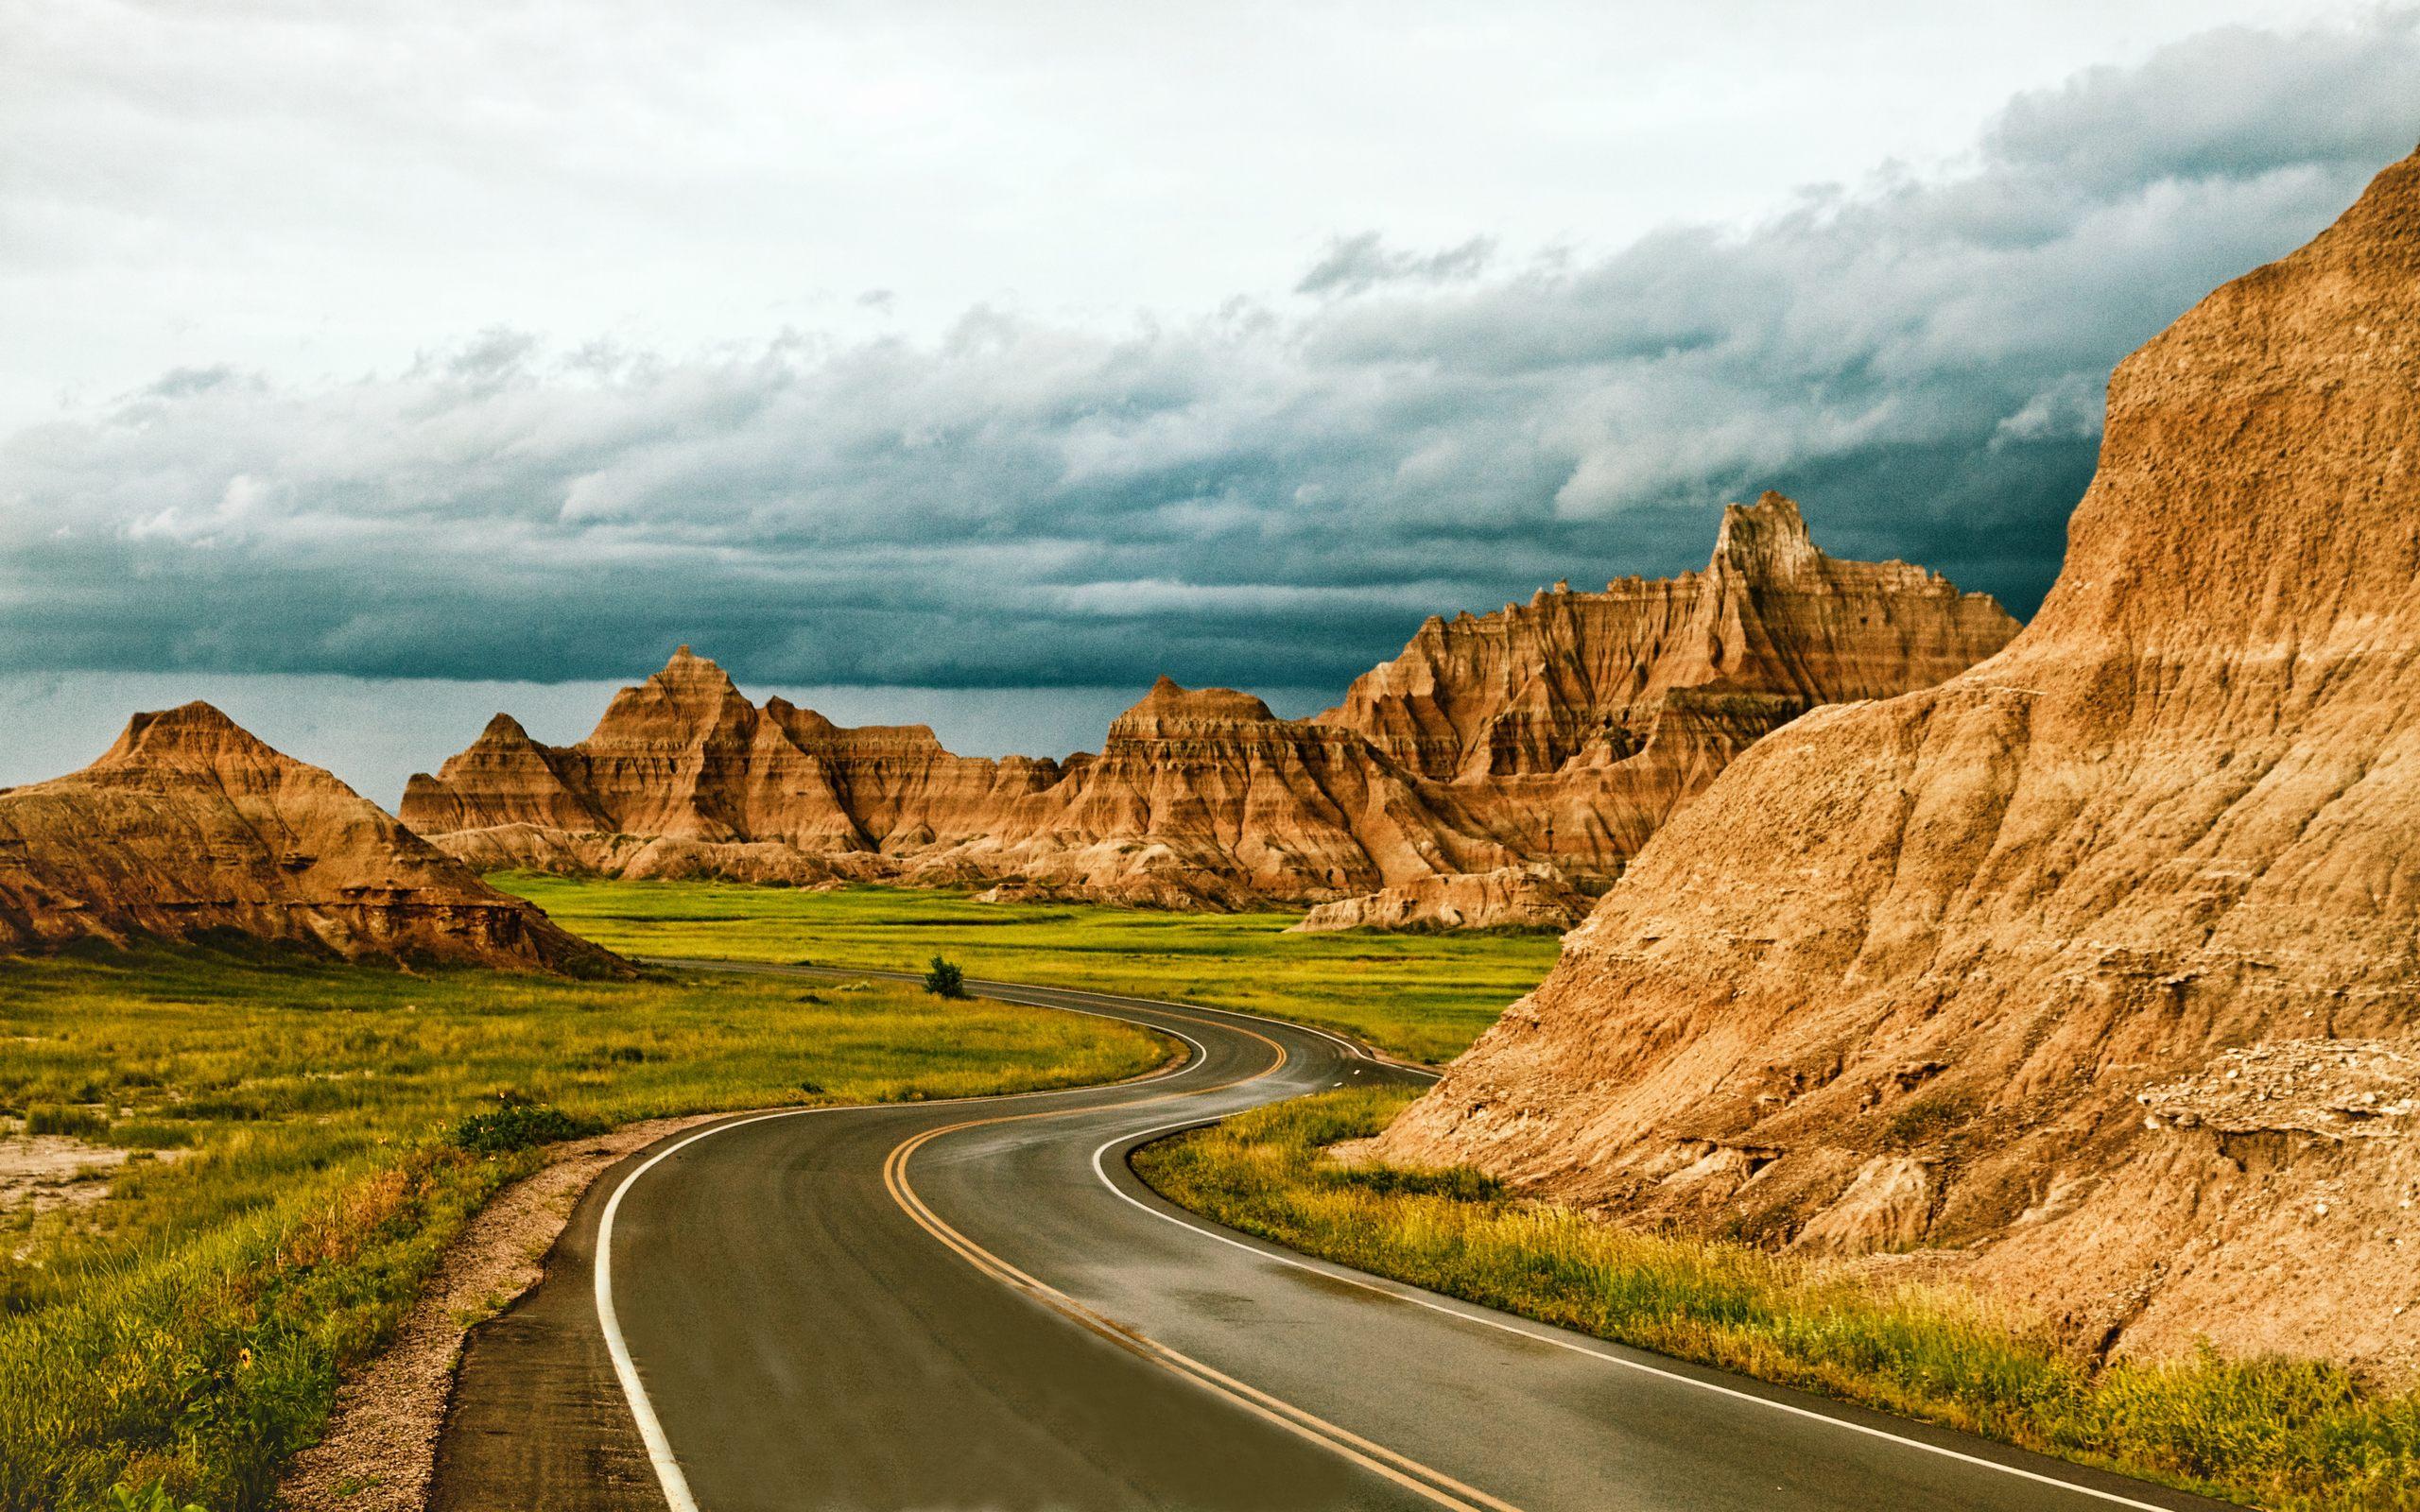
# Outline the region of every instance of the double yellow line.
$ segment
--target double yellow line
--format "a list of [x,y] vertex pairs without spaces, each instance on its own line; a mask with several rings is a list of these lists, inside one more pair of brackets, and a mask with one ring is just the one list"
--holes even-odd
[[[887,1192],[912,1221],[985,1275],[1037,1300],[1087,1330],[1150,1363],[1192,1382],[1260,1418],[1342,1456],[1439,1505],[1464,1512],[1519,1512],[1509,1503],[1226,1374],[1103,1315],[984,1248],[934,1212],[917,1194],[908,1176],[908,1160],[926,1143],[954,1132],[1002,1124],[1070,1117],[1098,1108],[1075,1108],[965,1120],[913,1135],[890,1151],[882,1171]],[[1250,1075],[1194,1091],[1166,1093],[1116,1106],[1124,1109],[1197,1096],[1265,1078],[1285,1067],[1288,1054],[1277,1040],[1239,1025],[1170,1013],[1171,1018],[1247,1034],[1270,1047],[1273,1062]]]

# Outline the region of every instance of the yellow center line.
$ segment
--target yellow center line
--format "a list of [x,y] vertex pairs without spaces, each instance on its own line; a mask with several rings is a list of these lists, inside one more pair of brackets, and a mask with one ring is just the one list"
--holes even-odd
[[[1105,1110],[1098,1107],[970,1119],[913,1135],[890,1151],[882,1170],[887,1192],[910,1219],[981,1273],[1031,1297],[1091,1332],[1274,1424],[1342,1456],[1439,1505],[1468,1512],[1520,1512],[1509,1503],[1226,1374],[1098,1313],[984,1248],[934,1212],[915,1191],[908,1177],[908,1160],[924,1145],[946,1134],[1000,1124],[1063,1118]],[[1119,1110],[1204,1095],[1258,1081],[1282,1070],[1289,1058],[1282,1043],[1241,1025],[1170,1013],[1167,1017],[1247,1034],[1273,1051],[1272,1063],[1248,1076],[1197,1091],[1167,1093],[1113,1106]]]

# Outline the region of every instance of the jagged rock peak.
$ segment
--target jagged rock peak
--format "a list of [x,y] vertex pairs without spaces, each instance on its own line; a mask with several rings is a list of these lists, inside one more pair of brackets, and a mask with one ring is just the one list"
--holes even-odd
[[[2111,381],[2100,470],[2069,528],[2070,555],[2032,629],[2013,651],[2098,643],[2204,655],[2234,648],[2288,656],[2399,638],[2420,615],[2420,537],[2411,483],[2420,425],[2420,385],[2414,385],[2414,330],[2420,330],[2420,154],[2386,169],[2341,219],[2302,249],[2220,289],[2119,365]],[[2193,487],[2177,487],[2178,468],[2190,466]]]
[[1754,581],[1790,582],[1822,560],[1824,555],[1814,546],[1798,503],[1777,491],[1767,490],[1754,505],[1726,504],[1710,565],[1718,573],[1727,567]]
[[763,707],[764,713],[770,717],[794,740],[803,742],[826,740],[842,733],[840,727],[818,711],[795,705],[777,696],[769,698]]
[[1119,717],[1121,723],[1140,717],[1161,720],[1274,721],[1277,717],[1261,698],[1236,689],[1210,687],[1190,691],[1163,674],[1143,698]]
[[684,644],[677,647],[664,668],[649,679],[650,682],[674,691],[704,690],[717,695],[738,693],[736,685],[724,669],[712,660],[694,654],[689,645]]
[[112,766],[168,762],[187,764],[236,757],[251,761],[291,761],[248,732],[222,712],[207,702],[196,700],[166,711],[138,713],[131,717],[126,729],[95,765]]
[[719,665],[682,645],[662,669],[638,686],[620,689],[585,744],[631,745],[653,747],[713,738],[747,738],[754,730],[759,713]]
[[477,743],[486,745],[500,744],[528,744],[532,739],[518,720],[507,713],[499,712],[492,717],[479,735]]

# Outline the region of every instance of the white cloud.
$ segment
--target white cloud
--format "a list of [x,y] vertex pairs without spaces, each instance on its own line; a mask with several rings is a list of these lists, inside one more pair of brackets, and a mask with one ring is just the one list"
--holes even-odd
[[[1335,683],[1395,647],[1423,610],[1490,607],[1545,581],[1672,570],[1703,560],[1717,504],[1773,485],[1798,493],[1832,550],[1919,559],[2028,608],[2054,571],[2065,516],[2090,471],[2101,374],[2212,284],[2302,242],[2419,134],[2420,26],[2382,12],[2337,29],[2206,37],[2014,102],[1958,165],[1810,191],[1762,222],[1669,225],[1604,255],[1512,256],[1448,237],[1351,238],[1305,254],[1322,299],[1237,298],[1196,318],[1065,321],[980,302],[928,335],[797,332],[663,351],[612,336],[565,344],[511,324],[334,378],[280,377],[233,360],[189,361],[0,440],[0,666],[548,679],[628,676],[685,639],[763,680],[971,685],[1133,685],[1165,669],[1188,681]],[[850,109],[947,137],[956,116],[908,83],[880,86]],[[605,135],[638,129],[601,88],[566,82],[565,103],[607,112]],[[290,46],[335,45],[313,11],[294,13]],[[59,169],[58,193],[97,204],[107,185]],[[618,171],[586,148],[564,170],[575,179]],[[673,43],[669,98],[692,87]]]

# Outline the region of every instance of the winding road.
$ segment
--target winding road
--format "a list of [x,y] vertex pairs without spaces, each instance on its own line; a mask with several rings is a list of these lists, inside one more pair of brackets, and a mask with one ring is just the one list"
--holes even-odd
[[1992,1509],[2209,1508],[2221,1504],[1608,1344],[1305,1258],[1206,1223],[1162,1201],[1131,1174],[1128,1152],[1167,1131],[1338,1084],[1424,1077],[1316,1029],[1218,1010],[1058,988],[970,983],[988,998],[1127,1019],[1184,1040],[1190,1055],[1170,1072],[1115,1086],[978,1100],[744,1114],[675,1137],[607,1172],[575,1211],[539,1287],[471,1337],[441,1440],[431,1505],[451,1512],[801,1509]]

